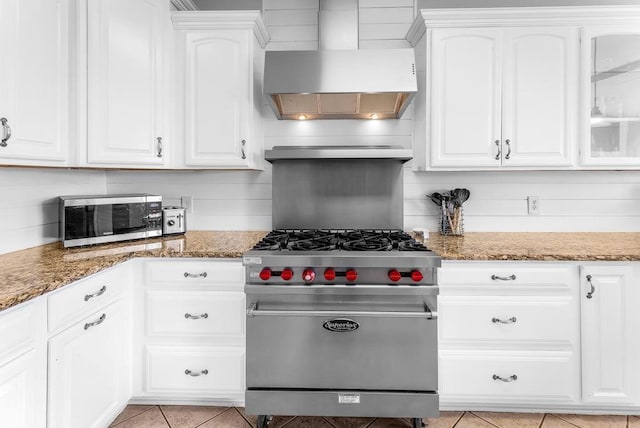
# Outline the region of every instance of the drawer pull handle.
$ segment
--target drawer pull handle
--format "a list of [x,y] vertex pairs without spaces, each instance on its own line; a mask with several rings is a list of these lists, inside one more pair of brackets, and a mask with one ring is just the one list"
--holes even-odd
[[517,321],[516,317],[512,317],[506,320],[503,320],[495,317],[491,319],[493,323],[510,324],[514,323]]
[[207,375],[209,370],[205,369],[199,372],[192,372],[191,370],[187,369],[185,370],[185,374],[193,377],[197,377],[203,375]]
[[493,275],[491,277],[492,280],[496,280],[507,281],[514,280],[516,279],[516,275],[514,274],[511,275],[506,277],[503,276]]
[[205,278],[207,277],[207,272],[203,272],[198,274],[193,274],[188,272],[184,272],[184,277],[187,278],[196,278],[200,277]]
[[592,276],[587,274],[586,279],[590,286],[590,291],[586,293],[586,298],[590,299],[592,298],[594,293],[595,293],[595,287],[591,280],[592,278]]
[[208,317],[208,313],[204,313],[200,315],[193,315],[188,313],[184,313],[186,314],[184,315],[186,319],[207,319]]
[[103,313],[98,320],[89,323],[85,323],[84,328],[85,331],[91,327],[96,326],[102,323],[106,318],[106,314]]
[[92,298],[100,296],[106,292],[107,288],[108,287],[104,286],[102,288],[95,293],[93,294],[89,294],[85,295],[84,300],[85,302],[91,299]]
[[515,374],[512,375],[507,378],[504,378],[494,374],[493,377],[492,375],[493,380],[499,380],[503,382],[512,382],[516,380],[517,380],[517,375]]

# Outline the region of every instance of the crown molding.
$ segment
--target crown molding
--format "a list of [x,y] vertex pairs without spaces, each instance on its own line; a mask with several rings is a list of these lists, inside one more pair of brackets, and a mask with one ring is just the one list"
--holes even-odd
[[172,12],[171,17],[173,24],[175,30],[201,30],[224,29],[237,29],[252,30],[261,47],[265,47],[270,38],[266,26],[262,17],[261,11],[251,10],[241,10],[237,11],[208,11],[186,12]]

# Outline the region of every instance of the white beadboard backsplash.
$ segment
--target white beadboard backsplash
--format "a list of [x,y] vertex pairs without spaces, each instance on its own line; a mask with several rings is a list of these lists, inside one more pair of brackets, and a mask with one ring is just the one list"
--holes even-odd
[[73,194],[103,194],[107,192],[105,171],[95,170],[76,170],[45,168],[4,168],[0,169],[0,237],[0,254],[36,246],[55,241],[59,239],[59,225],[58,196]]
[[[440,192],[458,187],[467,187],[471,192],[471,197],[464,205],[464,222],[466,231],[640,231],[640,171],[525,171],[465,172],[413,172],[408,165],[404,175],[404,197],[405,229],[424,227],[430,230],[437,230],[438,209],[425,195],[436,191]],[[193,213],[188,214],[188,228],[202,230],[271,230],[271,167],[262,172],[223,171],[166,172],[116,171],[107,173],[107,190],[114,193],[147,192],[162,194],[165,205],[180,204],[182,196],[194,196]],[[538,196],[540,200],[540,214],[536,216],[527,214],[527,196]]]

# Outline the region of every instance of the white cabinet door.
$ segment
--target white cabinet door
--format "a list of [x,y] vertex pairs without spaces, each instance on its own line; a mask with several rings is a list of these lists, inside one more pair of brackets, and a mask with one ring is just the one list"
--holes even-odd
[[0,43],[2,50],[0,57],[0,117],[6,119],[6,127],[0,127],[0,138],[5,139],[11,127],[11,135],[5,144],[0,142],[0,164],[51,165],[64,165],[68,157],[69,123],[70,58],[69,44],[70,13],[68,0],[0,0]]
[[15,308],[0,312],[0,427],[39,428],[44,427],[46,423],[46,372],[47,368],[46,325],[46,298],[37,298],[32,301]]
[[87,160],[88,164],[116,164],[122,166],[161,166],[165,164],[166,144],[163,130],[165,33],[168,17],[168,3],[164,0],[90,0],[88,7],[88,137]]
[[249,162],[247,154],[247,142],[249,135],[252,79],[250,65],[252,61],[249,50],[252,34],[246,31],[227,31],[218,30],[204,32],[200,31],[188,32],[185,36],[185,166],[198,166],[247,167]]
[[108,426],[122,409],[130,397],[130,311],[128,300],[121,299],[63,331],[49,340],[49,379],[48,428],[83,428]]
[[454,29],[434,29],[432,35],[432,85],[431,116],[432,120],[431,143],[431,165],[438,167],[500,167],[501,113],[501,81],[502,77],[501,62],[501,30],[492,28],[456,28]]
[[579,48],[578,31],[576,27],[528,27],[504,29],[503,61],[504,65],[503,92],[503,129],[502,134],[504,166],[570,166],[573,161],[573,148],[576,144],[578,100],[578,52]]
[[588,266],[581,266],[582,355],[583,402],[588,403],[627,404],[640,402],[640,369],[637,364],[640,359],[640,342],[637,337],[640,324],[640,314],[637,309],[637,303],[640,299],[640,290],[634,280],[633,269],[630,265],[600,266]]

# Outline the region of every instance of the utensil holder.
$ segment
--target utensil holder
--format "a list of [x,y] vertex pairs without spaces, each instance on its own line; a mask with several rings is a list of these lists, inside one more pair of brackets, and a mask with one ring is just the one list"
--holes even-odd
[[456,206],[443,204],[441,208],[440,229],[440,233],[443,235],[449,235],[460,236],[464,235],[464,223],[463,210],[462,206]]

